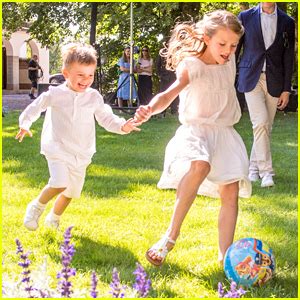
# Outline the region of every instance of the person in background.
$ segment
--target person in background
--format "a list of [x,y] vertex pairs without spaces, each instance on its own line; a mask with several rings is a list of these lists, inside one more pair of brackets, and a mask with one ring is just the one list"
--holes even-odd
[[[117,91],[118,105],[119,107],[123,107],[125,103],[129,106],[132,106],[132,103],[129,103],[129,100],[132,100],[137,98],[137,94],[135,82],[133,79],[133,86],[132,99],[130,99],[130,48],[128,45],[124,50],[121,58],[119,59],[118,64],[121,73],[120,74],[118,81],[118,93]],[[133,59],[133,72],[136,72],[135,62]]]
[[152,78],[153,60],[150,55],[150,51],[148,47],[144,46],[141,51],[140,57],[139,57],[137,66],[138,80],[138,96],[140,105],[144,105],[148,104],[152,97]]
[[32,85],[30,90],[29,97],[32,99],[36,99],[35,94],[35,93],[37,90],[37,86],[39,75],[38,77],[39,68],[41,71],[41,68],[38,63],[38,56],[34,54],[30,60],[28,66],[28,76],[30,80]]
[[[287,106],[292,85],[291,81],[293,72],[294,62],[295,36],[295,24],[294,20],[278,8],[276,3],[268,2],[263,2],[255,7],[240,13],[239,18],[245,29],[244,35],[241,39],[237,49],[236,56],[238,60],[238,83],[237,87],[239,92],[245,93],[245,96],[253,130],[253,144],[250,157],[249,178],[253,183],[261,179],[261,187],[269,187],[274,186],[273,177],[275,173],[273,168],[270,142],[271,138],[271,132],[277,109],[282,110]],[[240,58],[241,49],[243,50]]]

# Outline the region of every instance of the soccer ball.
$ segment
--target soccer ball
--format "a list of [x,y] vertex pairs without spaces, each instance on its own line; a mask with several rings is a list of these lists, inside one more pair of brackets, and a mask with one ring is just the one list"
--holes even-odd
[[273,277],[275,270],[275,258],[272,249],[270,248],[260,240],[253,238],[245,238],[237,241],[230,246],[225,254],[224,263],[224,269],[226,276],[230,281],[234,281],[238,284],[248,287],[254,285],[262,285]]

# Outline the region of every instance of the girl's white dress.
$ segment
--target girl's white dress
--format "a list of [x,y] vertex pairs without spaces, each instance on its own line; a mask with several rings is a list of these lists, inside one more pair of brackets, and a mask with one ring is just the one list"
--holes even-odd
[[245,146],[242,139],[233,127],[240,119],[241,113],[234,86],[236,69],[234,54],[225,65],[208,65],[195,57],[185,58],[177,68],[185,67],[188,71],[189,77],[189,85],[180,93],[179,118],[182,125],[177,130],[175,135],[167,145],[163,173],[158,184],[158,188],[172,188],[177,189],[179,182],[188,171],[192,161],[201,160],[209,162],[211,167],[211,171],[198,190],[198,194],[214,197],[219,197],[218,186],[239,181],[239,196],[247,198],[251,196],[251,184],[248,178],[248,158]]

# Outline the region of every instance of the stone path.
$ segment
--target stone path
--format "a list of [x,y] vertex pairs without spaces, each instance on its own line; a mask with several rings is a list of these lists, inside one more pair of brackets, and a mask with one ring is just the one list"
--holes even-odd
[[30,99],[28,94],[8,94],[6,95],[2,95],[2,108],[4,111],[23,110],[34,100]]

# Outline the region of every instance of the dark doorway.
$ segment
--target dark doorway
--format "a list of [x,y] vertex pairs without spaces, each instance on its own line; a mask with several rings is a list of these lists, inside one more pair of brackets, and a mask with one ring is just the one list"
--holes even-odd
[[7,63],[6,48],[4,47],[2,47],[2,89],[6,89],[7,87]]

